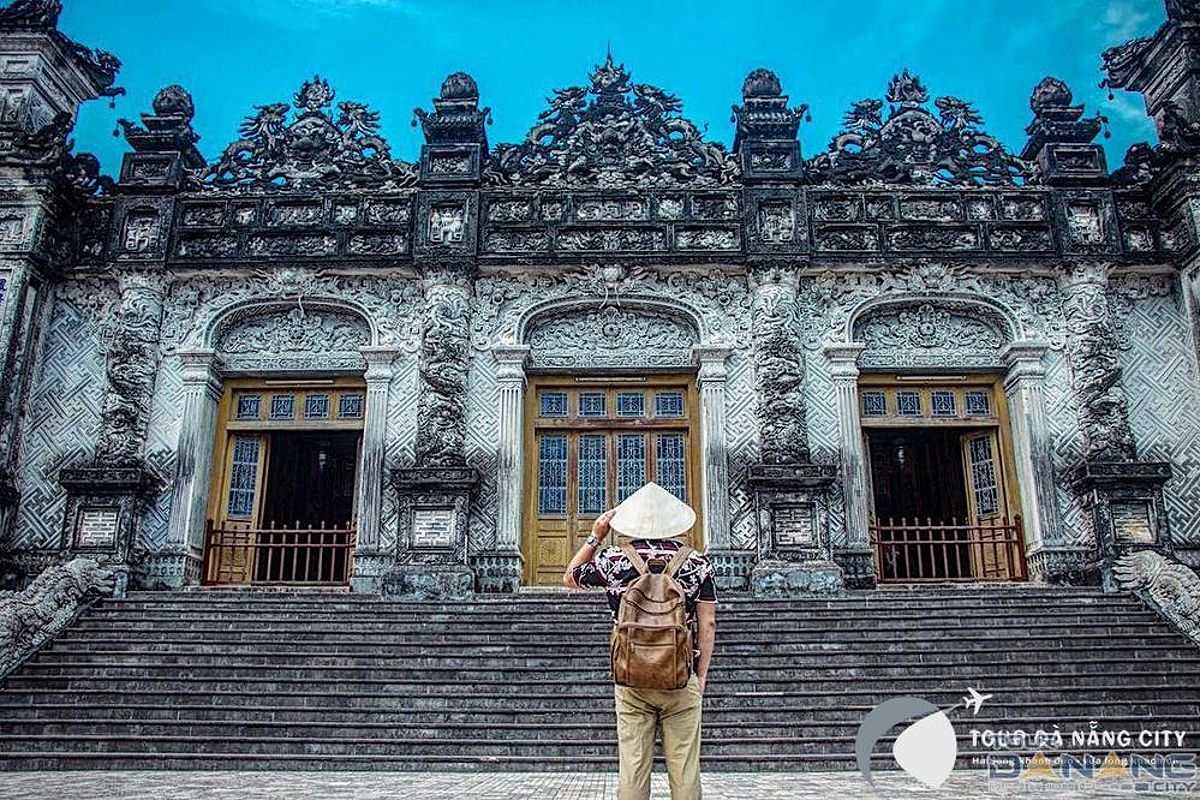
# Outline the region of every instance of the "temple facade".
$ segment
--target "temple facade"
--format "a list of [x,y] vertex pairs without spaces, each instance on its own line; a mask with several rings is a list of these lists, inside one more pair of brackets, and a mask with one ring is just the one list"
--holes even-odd
[[179,85],[163,88],[141,120],[120,122],[129,147],[117,178],[101,176],[96,158],[71,153],[70,135],[80,103],[115,92],[119,60],[75,43],[57,30],[57,0],[21,0],[0,12],[0,350],[6,359],[0,391],[0,544],[8,580],[16,583],[71,554],[89,553],[146,589],[207,585],[337,585],[394,596],[457,596],[555,583],[595,516],[653,479],[698,509],[692,543],[713,558],[723,587],[776,596],[898,583],[957,581],[1107,582],[1118,554],[1150,547],[1200,566],[1200,374],[1197,359],[1197,262],[1200,228],[1200,6],[1174,0],[1159,32],[1103,54],[1110,86],[1144,93],[1160,142],[1135,146],[1114,171],[1096,140],[1103,126],[1053,77],[1032,89],[1027,142],[1017,154],[992,137],[969,102],[933,93],[907,70],[847,112],[843,131],[824,147],[801,135],[806,111],[766,68],[746,75],[726,146],[705,137],[669,92],[639,82],[611,56],[575,86],[558,90],[521,144],[489,143],[486,95],[466,73],[447,76],[428,110],[415,110],[426,141],[414,163],[389,150],[377,114],[318,77],[301,81],[294,97],[258,106],[214,161],[198,150],[192,97]]

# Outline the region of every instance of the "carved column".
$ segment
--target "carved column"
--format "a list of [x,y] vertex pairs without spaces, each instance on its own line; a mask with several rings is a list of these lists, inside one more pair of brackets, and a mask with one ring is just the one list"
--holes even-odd
[[524,409],[526,382],[524,366],[530,351],[529,345],[498,345],[491,350],[496,361],[499,402],[497,454],[497,527],[494,549],[476,554],[472,560],[480,591],[514,593],[521,586],[523,561],[521,551],[523,485]]
[[357,540],[351,586],[356,591],[377,591],[378,576],[390,565],[384,562],[391,559],[381,551],[382,495],[385,479],[385,462],[390,385],[394,375],[394,361],[399,351],[396,347],[368,346],[360,349],[367,364],[364,376],[366,387],[366,398],[357,503]]
[[157,372],[165,284],[160,274],[146,271],[124,271],[119,274],[119,307],[110,332],[106,358],[107,383],[101,407],[101,420],[94,464],[61,469],[59,479],[68,493],[67,511],[64,523],[64,541],[68,550],[96,555],[124,571],[128,567],[136,533],[136,524],[148,496],[158,489],[160,480],[146,469],[142,456]]
[[829,490],[836,477],[836,466],[811,464],[808,447],[804,349],[799,327],[797,299],[798,275],[794,266],[772,259],[750,265],[751,317],[758,410],[757,420],[762,462],[749,469],[748,480],[754,488],[758,534],[758,561],[750,576],[751,590],[759,595],[779,596],[836,591],[843,587],[843,571],[834,563],[828,522]]
[[143,580],[147,588],[175,589],[199,582],[205,544],[205,522],[210,491],[212,465],[218,408],[221,392],[220,366],[214,349],[198,349],[176,353],[182,365],[182,392],[180,406],[180,428],[175,459],[176,463],[168,525],[168,546],[165,552],[149,554],[143,564]]
[[1004,382],[1013,439],[1015,461],[1018,474],[1024,533],[1031,576],[1038,580],[1052,581],[1062,572],[1063,566],[1078,562],[1078,554],[1072,549],[1063,546],[1054,483],[1050,436],[1046,424],[1044,385],[1046,371],[1043,358],[1047,348],[1043,342],[1013,342],[1001,353],[1008,370]]
[[1060,281],[1068,338],[1067,349],[1084,448],[1083,460],[1075,469],[1074,484],[1084,506],[1089,510],[1096,540],[1091,560],[1062,578],[1074,582],[1094,582],[1098,579],[1108,588],[1116,588],[1111,566],[1119,556],[1132,550],[1152,548],[1170,552],[1171,546],[1161,487],[1172,474],[1169,463],[1139,461],[1128,417],[1128,402],[1123,383],[1111,312],[1107,301],[1108,267],[1104,263],[1084,262],[1065,265]]
[[470,339],[473,266],[465,262],[432,261],[422,266],[425,299],[419,369],[420,381],[417,415],[416,466],[393,471],[393,482],[399,493],[400,511],[396,567],[384,577],[380,587],[385,595],[396,597],[465,596],[475,589],[474,575],[467,565],[470,497],[479,479],[476,470],[465,463],[466,395],[470,362]]
[[0,362],[4,367],[0,376],[0,513],[0,522],[0,540],[6,537],[8,525],[7,509],[14,506],[18,497],[12,478],[17,460],[16,446],[19,411],[27,401],[27,366],[32,355],[31,344],[36,341],[32,330],[40,292],[31,290],[31,267],[23,260],[14,260],[0,291]]
[[757,413],[762,462],[766,464],[806,463],[809,459],[805,389],[805,366],[804,351],[799,330],[797,299],[798,276],[794,269],[773,263],[753,266],[750,271],[755,378],[759,402]]
[[874,554],[869,537],[869,508],[866,477],[869,466],[865,461],[861,423],[859,415],[857,382],[859,375],[857,361],[865,345],[855,343],[828,346],[825,350],[834,387],[839,429],[839,459],[841,464],[845,530],[843,547],[835,548],[835,558],[845,571],[847,585],[862,588],[872,587],[875,583]]

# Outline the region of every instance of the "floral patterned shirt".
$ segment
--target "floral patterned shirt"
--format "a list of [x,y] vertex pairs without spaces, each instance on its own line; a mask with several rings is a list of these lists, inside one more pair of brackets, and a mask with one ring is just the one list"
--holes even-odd
[[[609,546],[596,553],[592,559],[576,568],[573,574],[578,585],[606,589],[609,605],[615,621],[621,599],[627,587],[639,576],[629,557],[617,546]],[[685,595],[689,622],[695,624],[695,603],[717,603],[713,569],[707,558],[694,550],[677,569],[675,578]],[[682,545],[673,540],[636,540],[631,543],[647,563],[657,559],[669,562]]]

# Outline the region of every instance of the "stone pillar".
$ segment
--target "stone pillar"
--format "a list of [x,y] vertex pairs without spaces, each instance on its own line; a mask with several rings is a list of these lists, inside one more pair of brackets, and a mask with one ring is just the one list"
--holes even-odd
[[382,514],[382,494],[385,481],[385,462],[390,385],[394,375],[393,363],[399,351],[396,347],[368,346],[360,349],[367,364],[364,376],[366,384],[366,398],[357,501],[357,539],[351,585],[354,591],[375,591],[378,587],[378,576],[390,566],[391,557],[383,552],[381,540]]
[[1095,549],[1086,565],[1066,578],[1073,581],[1092,583],[1099,581],[1108,589],[1117,588],[1111,567],[1118,557],[1133,550],[1151,548],[1170,553],[1171,544],[1161,489],[1172,473],[1168,463],[1139,461],[1128,417],[1128,406],[1107,297],[1108,269],[1106,263],[1085,262],[1064,265],[1060,282],[1068,338],[1067,349],[1085,454],[1074,473],[1074,488],[1090,515],[1096,538]]
[[144,464],[143,453],[158,366],[158,352],[165,286],[161,274],[138,270],[119,273],[120,304],[114,320],[106,358],[107,383],[101,407],[101,419],[95,459],[91,465],[62,468],[59,480],[68,493],[63,539],[70,552],[91,554],[127,578],[135,546],[136,526],[148,498],[162,485],[159,477],[151,474]]
[[1046,424],[1044,386],[1046,371],[1043,359],[1047,348],[1045,343],[1021,341],[1009,344],[1001,355],[1008,370],[1004,380],[1019,487],[1022,518],[1028,563],[1032,579],[1053,582],[1072,570],[1081,560],[1077,549],[1064,546],[1061,535],[1060,520],[1054,483],[1050,436]]
[[757,415],[762,463],[768,464],[795,464],[809,462],[805,385],[805,358],[799,327],[797,300],[798,276],[795,269],[771,262],[750,267],[750,280],[756,393],[759,399]]
[[521,554],[524,464],[524,411],[526,380],[524,366],[530,351],[529,345],[497,345],[491,351],[497,363],[497,379],[499,399],[497,458],[497,528],[494,548],[475,554],[471,559],[480,591],[514,593],[520,588],[523,574],[523,559]]
[[36,294],[30,291],[31,267],[23,260],[14,260],[0,291],[0,358],[3,369],[0,373],[0,524],[0,541],[4,540],[8,529],[8,508],[14,508],[18,496],[12,476],[17,460],[16,445],[19,411],[26,404],[27,366],[32,353],[30,345],[35,341],[32,332],[35,308],[38,304]]
[[392,480],[399,493],[400,511],[396,567],[381,580],[381,592],[390,597],[465,596],[475,590],[475,576],[467,564],[470,498],[478,482],[477,471],[465,463],[466,395],[470,362],[470,339],[473,265],[464,262],[432,261],[423,265],[425,302],[419,370],[420,377],[415,467],[395,470]]
[[726,441],[726,407],[727,361],[732,349],[722,346],[698,345],[693,347],[693,355],[699,366],[697,381],[700,398],[700,439],[702,458],[701,492],[704,500],[703,536],[707,549],[718,551],[727,550],[731,544],[729,507],[730,501]]
[[199,349],[177,352],[182,368],[182,393],[180,407],[180,428],[175,459],[176,463],[168,526],[168,551],[147,555],[144,561],[142,580],[147,588],[179,589],[184,585],[198,583],[204,555],[207,510],[211,489],[211,474],[221,387],[220,365],[214,349]]
[[847,585],[862,588],[872,587],[875,583],[874,554],[868,532],[869,517],[866,472],[870,467],[865,461],[857,388],[859,373],[857,361],[865,346],[856,342],[827,346],[825,350],[834,386],[839,428],[839,459],[841,464],[844,507],[845,541],[841,547],[835,548],[835,558],[846,574]]

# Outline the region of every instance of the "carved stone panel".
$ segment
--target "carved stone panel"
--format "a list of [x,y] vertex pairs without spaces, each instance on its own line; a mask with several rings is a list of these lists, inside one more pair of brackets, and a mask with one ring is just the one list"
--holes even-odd
[[867,345],[858,363],[866,367],[995,367],[1001,363],[1000,352],[1007,339],[1003,331],[1003,323],[976,309],[964,309],[928,303],[886,307],[859,320],[855,325],[854,339]]
[[532,348],[530,366],[539,369],[684,368],[692,364],[691,348],[697,341],[697,334],[693,327],[677,318],[643,310],[609,306],[596,310],[571,310],[543,321],[530,331],[528,341]]
[[370,343],[370,332],[364,319],[349,312],[318,307],[307,309],[298,304],[287,310],[268,310],[264,313],[251,313],[231,323],[218,337],[216,345],[227,368],[233,370],[266,371],[314,368],[320,369],[361,368],[362,360],[359,348]]

